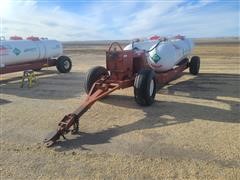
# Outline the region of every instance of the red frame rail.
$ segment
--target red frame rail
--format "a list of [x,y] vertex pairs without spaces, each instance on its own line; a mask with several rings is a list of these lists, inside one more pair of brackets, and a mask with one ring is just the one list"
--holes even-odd
[[56,64],[57,60],[55,59],[43,59],[45,60],[35,61],[29,62],[16,64],[12,65],[6,65],[5,67],[1,67],[0,70],[0,74],[12,73],[15,72],[27,70],[31,70],[38,69],[46,67],[56,66]]

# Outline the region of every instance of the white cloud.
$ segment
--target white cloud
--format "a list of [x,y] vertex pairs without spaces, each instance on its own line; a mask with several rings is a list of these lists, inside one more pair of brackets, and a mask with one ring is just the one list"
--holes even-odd
[[149,32],[153,33],[160,32],[165,28],[164,26],[159,28],[159,24],[163,24],[162,20],[164,20],[164,22],[167,22],[166,15],[170,13],[168,12],[173,10],[171,9],[177,9],[177,6],[183,2],[181,1],[171,1],[167,3],[168,2],[161,1],[163,2],[155,2],[149,3],[147,8],[136,12],[132,14],[132,20],[128,22],[126,26],[121,29],[122,32],[126,32],[129,34],[124,34],[129,37],[130,37],[135,35],[140,36],[144,33]]
[[9,12],[2,16],[3,35],[7,36],[16,35],[27,36],[36,35],[34,36],[49,37],[64,40],[68,40],[73,38],[77,38],[78,40],[92,38],[98,38],[99,32],[103,26],[98,20],[91,17],[78,15],[79,14],[66,11],[58,6],[54,7],[47,7],[43,8],[37,6],[37,1],[28,1],[26,2],[18,0],[16,4],[13,0],[10,6]]
[[30,0],[26,1],[20,0],[2,0],[0,6],[3,7],[2,2],[6,1],[4,11],[0,14],[2,22],[1,27],[1,34],[8,37],[14,35],[19,35],[24,37],[33,35],[43,37],[47,37],[62,40],[86,40],[109,39],[123,39],[147,36],[154,34],[167,35],[182,34],[193,37],[204,37],[216,36],[237,35],[238,17],[238,12],[227,8],[232,6],[228,4],[225,6],[215,0],[201,0],[193,3],[185,0],[173,1],[153,1],[139,2],[135,1],[129,2],[107,2],[90,4],[84,12],[78,11],[72,12],[64,7],[45,4],[44,6],[35,0]]

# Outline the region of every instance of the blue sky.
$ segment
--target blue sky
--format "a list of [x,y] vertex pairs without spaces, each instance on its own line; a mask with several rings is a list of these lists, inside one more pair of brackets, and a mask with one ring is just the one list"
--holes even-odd
[[53,38],[65,41],[76,40],[132,39],[139,37],[147,37],[154,34],[169,36],[179,34],[185,35],[189,37],[211,37],[234,36],[239,36],[239,2],[234,0],[176,0],[142,1],[131,0],[117,1],[104,0],[100,1],[92,0],[85,1],[75,0],[57,0],[53,1],[39,0],[0,0],[1,31],[1,36],[7,36],[17,35],[25,37],[33,35],[36,36]]

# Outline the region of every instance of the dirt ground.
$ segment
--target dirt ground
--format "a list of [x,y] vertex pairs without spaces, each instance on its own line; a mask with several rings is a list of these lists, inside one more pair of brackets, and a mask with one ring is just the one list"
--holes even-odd
[[201,56],[201,70],[198,76],[191,76],[187,70],[181,78],[172,82],[159,91],[156,96],[156,102],[150,107],[139,107],[134,101],[132,88],[117,91],[108,97],[95,104],[80,120],[81,135],[67,135],[68,140],[62,140],[51,148],[44,147],[42,141],[45,135],[55,129],[58,123],[64,115],[72,112],[78,107],[85,96],[83,83],[86,71],[93,66],[105,64],[105,51],[108,46],[71,44],[65,45],[65,53],[72,58],[73,64],[72,72],[67,74],[60,74],[52,67],[37,73],[38,84],[30,89],[26,87],[19,88],[21,73],[14,73],[1,76],[1,94],[0,98],[1,120],[1,144],[0,165],[1,179],[240,179],[240,173],[240,83],[240,53],[239,44],[230,42],[220,43],[201,42],[196,48],[194,54]]

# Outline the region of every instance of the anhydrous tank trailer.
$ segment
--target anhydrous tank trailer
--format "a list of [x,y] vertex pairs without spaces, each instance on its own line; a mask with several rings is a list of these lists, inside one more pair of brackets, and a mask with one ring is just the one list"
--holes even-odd
[[29,37],[25,40],[20,37],[15,36],[10,38],[10,40],[5,40],[5,38],[0,38],[0,74],[4,74],[14,72],[28,70],[33,70],[38,71],[45,67],[56,66],[60,73],[66,73],[70,71],[72,66],[72,63],[69,57],[63,55],[63,50],[62,45],[59,41],[53,40],[49,40],[45,38]]
[[117,89],[122,89],[130,87],[133,87],[135,100],[140,106],[149,106],[154,102],[156,91],[171,81],[181,76],[183,71],[188,68],[191,74],[196,75],[198,74],[200,66],[200,58],[197,56],[193,56],[189,59],[191,53],[193,48],[193,44],[191,40],[179,35],[170,39],[154,36],[149,39],[142,41],[135,41],[128,45],[123,50],[119,43],[115,42],[111,44],[106,54],[106,67],[98,66],[89,70],[86,76],[85,83],[85,89],[87,96],[85,100],[80,107],[73,112],[67,115],[59,122],[57,130],[49,134],[44,140],[45,145],[48,147],[52,146],[61,136],[65,139],[65,134],[71,131],[73,134],[78,133],[79,127],[79,118],[98,100],[106,96]]

